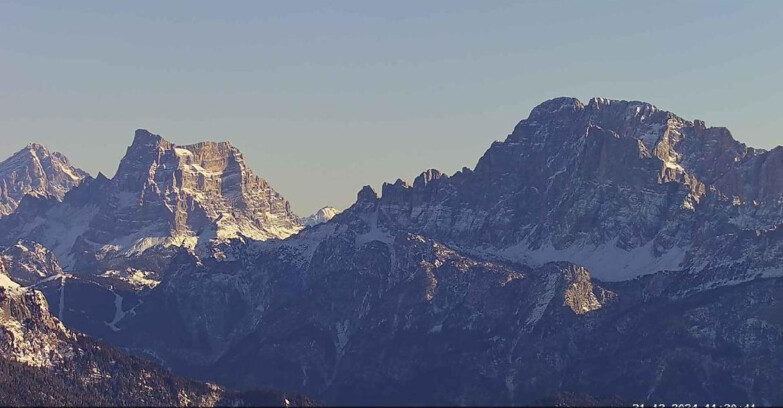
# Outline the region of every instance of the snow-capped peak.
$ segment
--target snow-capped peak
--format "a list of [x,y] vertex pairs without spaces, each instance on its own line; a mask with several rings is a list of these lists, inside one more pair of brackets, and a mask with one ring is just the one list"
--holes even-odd
[[305,226],[311,226],[323,223],[328,221],[341,212],[341,211],[333,207],[325,206],[313,214],[302,219]]

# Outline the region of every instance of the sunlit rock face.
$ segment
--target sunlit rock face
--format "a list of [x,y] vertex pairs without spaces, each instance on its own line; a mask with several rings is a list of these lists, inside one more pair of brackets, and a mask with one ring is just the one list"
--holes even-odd
[[[293,213],[288,202],[272,189],[270,185],[247,168],[242,153],[229,142],[206,142],[184,146],[177,146],[156,135],[139,129],[112,182],[116,187],[115,203],[118,211],[134,222],[139,218],[154,219],[162,215],[169,221],[168,226],[172,234],[187,237],[198,236],[203,239],[216,238],[221,239],[247,237],[258,240],[287,237],[302,228],[301,221]],[[122,226],[116,227],[124,233],[128,233],[136,227]]]
[[87,173],[73,166],[66,157],[57,152],[51,152],[44,146],[34,143],[28,145],[9,158],[0,163],[0,217],[10,214],[16,209],[24,196],[30,194],[40,196],[47,196],[62,200],[66,192],[75,186],[79,185],[84,178],[88,177]]
[[318,211],[302,220],[305,226],[312,226],[329,221],[336,215],[341,211],[333,207],[326,206],[318,210]]
[[207,142],[184,146],[178,146],[144,130],[138,130],[114,177],[110,180],[101,174],[70,191],[61,201],[42,198],[28,197],[14,216],[4,218],[0,241],[8,246],[19,239],[27,239],[41,243],[56,254],[65,270],[83,273],[98,273],[130,266],[141,270],[160,271],[179,247],[207,254],[214,243],[236,238],[260,240],[285,238],[303,228],[302,222],[291,210],[289,203],[264,180],[247,168],[242,153],[228,142]]

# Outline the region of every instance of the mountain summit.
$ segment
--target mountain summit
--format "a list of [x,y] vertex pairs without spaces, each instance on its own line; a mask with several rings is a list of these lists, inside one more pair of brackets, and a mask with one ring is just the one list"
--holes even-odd
[[340,213],[340,210],[329,206],[325,206],[320,209],[313,214],[304,218],[303,222],[305,226],[311,226],[326,222],[330,220],[335,216]]
[[253,173],[246,165],[242,153],[229,142],[204,142],[190,145],[178,146],[144,130],[137,130],[133,143],[128,149],[112,181],[120,197],[133,198],[132,202],[121,200],[116,204],[140,217],[157,217],[156,212],[170,218],[170,229],[173,234],[186,236],[201,231],[197,235],[211,234],[218,239],[238,238],[243,236],[259,240],[274,238],[285,238],[301,229],[301,221],[292,211],[288,202],[264,180]]
[[145,130],[135,131],[135,137],[112,180],[100,175],[95,179],[90,179],[64,196],[62,202],[32,198],[22,203],[15,215],[4,220],[1,240],[7,244],[21,238],[33,240],[53,250],[65,269],[70,271],[78,266],[82,271],[101,272],[130,258],[139,259],[137,267],[154,271],[180,247],[207,252],[211,243],[235,238],[261,240],[286,237],[303,228],[301,221],[291,210],[289,203],[264,180],[256,175],[247,167],[240,151],[228,142],[205,142],[191,145],[179,146]]
[[[773,257],[783,254],[783,246],[767,242],[781,221],[783,189],[783,147],[767,150],[750,148],[734,139],[725,127],[707,127],[703,121],[689,121],[647,103],[594,98],[585,104],[574,98],[556,98],[534,108],[527,119],[520,121],[505,141],[493,143],[473,170],[465,169],[449,177],[424,173],[412,187],[402,181],[384,185],[379,203],[379,220],[392,229],[419,233],[503,259],[534,265],[563,259],[588,267],[596,278],[607,280],[625,280],[663,270],[698,271],[731,265],[737,268],[731,279],[750,280],[756,273],[779,274]],[[721,250],[731,242],[731,251]]]
[[57,152],[51,152],[45,147],[36,143],[31,143],[4,161],[0,162],[0,217],[10,214],[15,210],[24,196],[28,194],[53,197],[60,200],[64,197],[65,193],[75,186],[79,185],[84,178],[88,177],[87,173],[71,165],[68,159],[63,155]]

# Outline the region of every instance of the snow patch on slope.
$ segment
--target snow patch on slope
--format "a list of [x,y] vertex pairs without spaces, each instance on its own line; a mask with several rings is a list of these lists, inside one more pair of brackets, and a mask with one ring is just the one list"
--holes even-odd
[[127,283],[137,290],[146,288],[151,289],[157,286],[161,281],[157,279],[157,275],[154,272],[144,271],[132,268],[127,268],[124,270],[109,270],[100,275],[100,277],[117,279]]
[[382,242],[387,244],[391,244],[393,240],[392,235],[387,231],[383,230],[378,227],[378,210],[374,212],[364,219],[369,227],[369,232],[357,235],[355,241],[355,246],[358,247],[363,245],[369,242],[376,241]]
[[548,262],[561,261],[568,261],[586,267],[594,278],[605,281],[619,281],[630,280],[642,275],[646,275],[665,270],[681,270],[687,250],[676,246],[657,257],[653,252],[653,242],[651,241],[645,245],[629,250],[618,248],[615,240],[597,246],[593,245],[573,246],[561,249],[554,248],[550,242],[537,249],[531,249],[526,241],[501,250],[483,248],[481,252],[492,254],[509,260],[533,266],[540,266]]
[[77,239],[88,230],[90,225],[98,210],[98,206],[89,206],[80,208],[63,205],[55,207],[47,212],[46,218],[37,217],[31,222],[25,225],[19,236],[33,236],[32,231],[38,230],[42,232],[38,241],[54,253],[63,269],[68,270],[73,267],[75,260],[71,251]]
[[542,318],[544,313],[550,304],[556,293],[556,288],[559,276],[553,272],[547,275],[544,290],[539,297],[525,324],[530,329],[532,329],[538,321]]
[[112,322],[106,322],[106,324],[112,331],[117,332],[121,330],[117,325],[120,321],[124,319],[127,315],[135,316],[136,312],[135,309],[144,302],[139,299],[139,303],[134,306],[130,309],[126,311],[123,310],[123,304],[124,298],[115,292],[111,291],[115,296],[114,307],[115,305],[115,313]]

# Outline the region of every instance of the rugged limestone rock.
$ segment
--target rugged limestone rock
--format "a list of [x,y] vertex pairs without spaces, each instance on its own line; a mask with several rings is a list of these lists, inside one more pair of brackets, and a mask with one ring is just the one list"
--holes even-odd
[[110,180],[102,175],[89,180],[67,194],[62,202],[27,197],[13,217],[6,217],[0,224],[0,244],[9,245],[21,238],[39,242],[54,251],[65,270],[98,274],[111,270],[132,267],[138,270],[156,272],[161,271],[179,246],[207,254],[214,243],[233,238],[261,240],[286,237],[302,229],[301,220],[291,211],[289,203],[270,187],[267,182],[254,174],[246,166],[242,154],[228,142],[218,143],[208,142],[185,146],[177,146],[144,130],[138,130],[114,178]]
[[58,263],[53,253],[41,245],[33,242],[19,241],[14,245],[0,251],[0,273],[4,273],[12,280],[21,285],[30,286],[39,282],[44,279],[64,274]]
[[[289,203],[271,188],[266,181],[253,174],[246,166],[242,154],[228,142],[207,142],[184,146],[177,146],[144,130],[139,130],[121,163],[113,181],[117,190],[115,201],[123,216],[135,223],[142,219],[163,216],[168,220],[171,233],[184,234],[194,231],[203,231],[219,238],[233,238],[244,236],[258,240],[287,237],[301,228],[300,220],[291,212]],[[132,232],[136,226],[120,224],[111,233],[122,236]]]
[[0,162],[0,217],[10,214],[16,209],[23,197],[29,194],[52,197],[61,201],[67,191],[80,184],[82,180],[88,177],[87,173],[71,165],[67,158],[58,152],[49,152],[44,146],[37,144],[30,144],[4,161]]
[[42,293],[32,290],[26,290],[21,288],[3,287],[0,291],[0,346],[3,358],[25,363],[37,367],[52,367],[73,356],[74,352],[73,343],[76,339],[76,335],[68,330],[56,319],[49,314],[47,302]]

